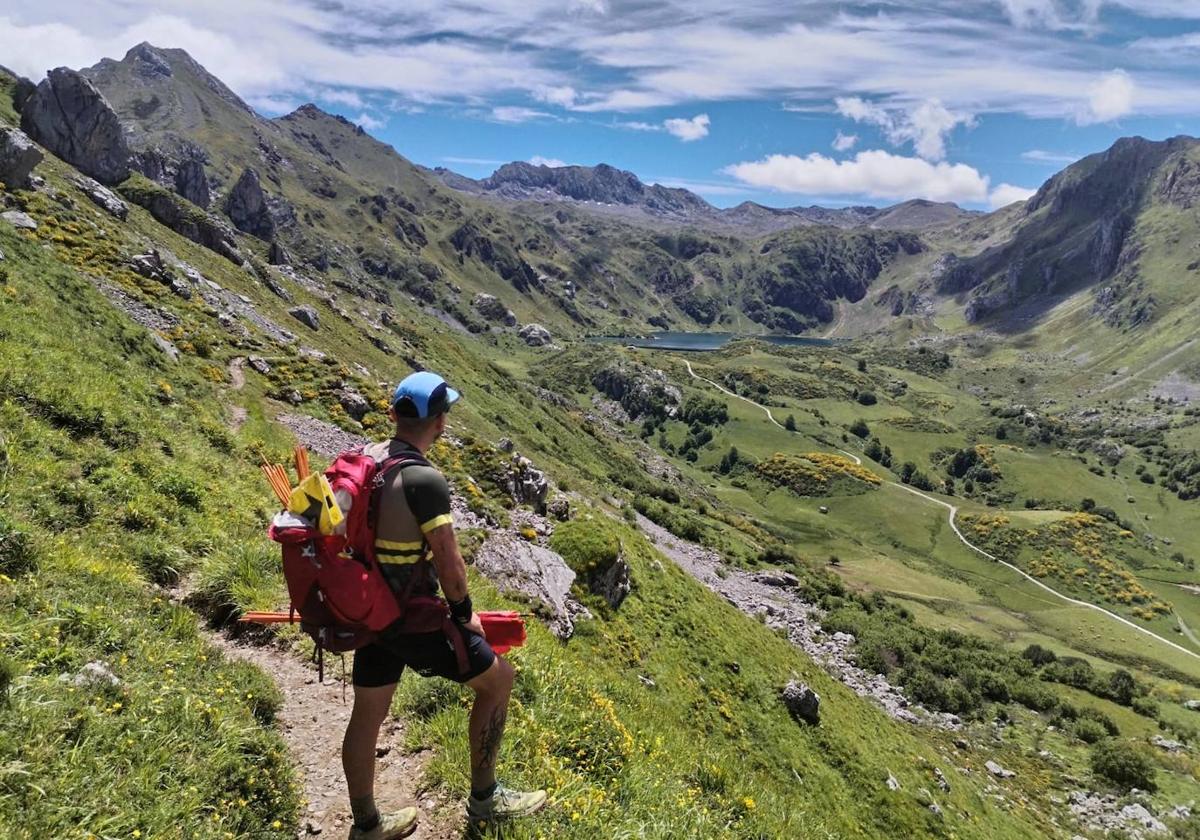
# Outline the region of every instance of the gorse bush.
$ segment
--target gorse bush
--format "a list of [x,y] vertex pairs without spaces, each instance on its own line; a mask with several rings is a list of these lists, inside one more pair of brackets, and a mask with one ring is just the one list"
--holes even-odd
[[1125,790],[1136,788],[1148,791],[1155,790],[1156,767],[1152,759],[1140,748],[1130,743],[1111,738],[1096,743],[1092,749],[1091,760],[1091,769],[1099,776],[1111,783]]
[[620,542],[607,523],[594,516],[583,516],[558,525],[550,539],[550,547],[562,556],[567,563],[577,574],[584,575],[608,569],[617,559],[620,553]]

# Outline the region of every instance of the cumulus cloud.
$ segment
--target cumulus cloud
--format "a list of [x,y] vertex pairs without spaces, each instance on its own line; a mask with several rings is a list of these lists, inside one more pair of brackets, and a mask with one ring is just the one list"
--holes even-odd
[[959,125],[973,126],[974,120],[971,114],[950,111],[939,100],[931,99],[909,107],[886,107],[859,97],[840,97],[835,100],[835,106],[838,113],[854,121],[875,125],[880,128],[891,143],[898,146],[911,142],[918,155],[928,160],[938,161],[946,157],[946,138]]
[[386,126],[387,122],[387,118],[379,119],[366,112],[364,112],[354,119],[354,122],[363,128],[369,131],[376,131]]
[[548,104],[556,105],[565,108],[570,108],[574,106],[578,97],[578,93],[574,87],[567,85],[561,86],[539,86],[532,91],[533,97],[538,101]]
[[707,114],[700,114],[690,119],[676,118],[664,120],[663,127],[667,132],[685,142],[692,142],[706,137],[709,133],[710,119]]
[[885,199],[925,198],[937,201],[983,202],[988,198],[989,180],[974,168],[964,164],[934,163],[918,158],[900,156],[881,150],[860,151],[853,159],[839,161],[817,153],[806,156],[775,154],[757,161],[737,163],[724,168],[724,172],[749,185],[780,192],[816,196],[862,196]]
[[989,205],[993,209],[998,209],[1020,201],[1025,201],[1035,194],[1036,190],[1013,185],[1003,182],[991,191],[988,198]]
[[1136,86],[1131,76],[1123,69],[1117,69],[1103,75],[1089,90],[1086,109],[1080,111],[1076,118],[1080,125],[1113,121],[1133,112],[1136,93]]
[[853,134],[846,135],[839,130],[831,146],[838,152],[846,152],[853,148],[858,142],[858,136]]
[[551,168],[560,168],[570,165],[562,160],[555,158],[544,157],[540,155],[533,155],[528,162],[536,166],[545,166]]
[[798,195],[841,198],[859,196],[875,199],[902,200],[917,198],[975,204],[986,203],[995,208],[1030,197],[1034,191],[1003,183],[992,190],[989,177],[966,164],[934,163],[920,158],[900,156],[881,150],[860,151],[853,159],[839,161],[817,153],[806,156],[775,154],[757,161],[742,162],[725,167],[722,171],[749,186]]

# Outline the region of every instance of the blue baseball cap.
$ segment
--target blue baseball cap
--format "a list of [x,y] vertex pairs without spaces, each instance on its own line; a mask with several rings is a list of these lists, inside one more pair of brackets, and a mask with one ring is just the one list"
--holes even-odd
[[433,417],[446,412],[460,397],[460,393],[449,387],[444,379],[439,375],[430,371],[412,373],[400,382],[393,393],[392,404],[398,416],[402,417],[423,419]]

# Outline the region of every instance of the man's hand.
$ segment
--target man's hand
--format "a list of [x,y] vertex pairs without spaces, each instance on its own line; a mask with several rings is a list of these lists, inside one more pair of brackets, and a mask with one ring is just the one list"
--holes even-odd
[[473,612],[469,621],[461,626],[472,631],[481,636],[486,637],[482,623],[477,613]]

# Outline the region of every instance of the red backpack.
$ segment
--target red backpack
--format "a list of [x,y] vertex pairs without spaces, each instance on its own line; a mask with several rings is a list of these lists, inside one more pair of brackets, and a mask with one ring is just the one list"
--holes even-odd
[[[323,680],[323,650],[340,653],[361,648],[373,642],[385,629],[393,628],[402,634],[449,630],[452,622],[445,600],[432,595],[411,595],[413,584],[427,575],[427,558],[423,555],[414,566],[405,592],[397,596],[386,581],[375,552],[376,523],[382,489],[395,471],[408,464],[429,464],[420,454],[411,451],[379,462],[362,449],[343,452],[324,473],[336,495],[340,490],[351,497],[344,535],[322,535],[316,528],[272,524],[267,534],[282,546],[284,576],[289,590],[292,618],[298,614],[301,628],[313,638]],[[466,672],[467,662],[459,633],[447,633],[455,645],[461,671]]]

